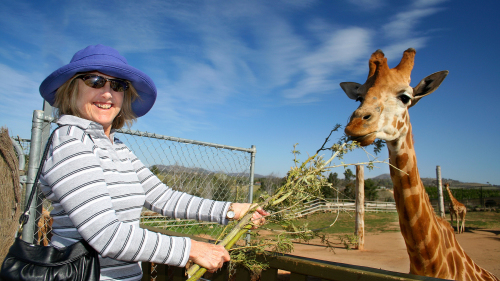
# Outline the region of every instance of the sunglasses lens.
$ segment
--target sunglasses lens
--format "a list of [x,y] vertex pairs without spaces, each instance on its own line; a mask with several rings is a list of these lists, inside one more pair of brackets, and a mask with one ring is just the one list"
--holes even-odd
[[117,92],[123,92],[129,88],[128,84],[126,81],[115,79],[107,79],[101,76],[95,75],[84,75],[86,76],[82,76],[78,77],[81,78],[87,86],[98,89],[103,87],[108,80],[109,80],[111,89],[112,89]]
[[128,86],[124,81],[112,80],[111,79],[110,84],[111,89],[112,89],[117,92],[124,92],[128,87]]
[[86,85],[93,88],[102,88],[106,82],[106,81],[103,77],[92,75],[87,75],[82,78]]

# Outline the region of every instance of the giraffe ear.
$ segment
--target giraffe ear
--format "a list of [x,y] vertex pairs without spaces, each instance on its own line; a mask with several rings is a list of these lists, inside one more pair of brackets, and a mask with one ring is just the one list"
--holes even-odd
[[341,88],[342,88],[348,97],[356,101],[359,96],[357,89],[362,85],[361,84],[353,82],[343,82],[341,83],[340,84]]
[[443,71],[437,72],[430,75],[424,78],[417,86],[413,88],[413,98],[412,103],[410,107],[415,105],[421,98],[430,94],[436,90],[440,85],[446,77],[448,75],[449,71],[445,70]]

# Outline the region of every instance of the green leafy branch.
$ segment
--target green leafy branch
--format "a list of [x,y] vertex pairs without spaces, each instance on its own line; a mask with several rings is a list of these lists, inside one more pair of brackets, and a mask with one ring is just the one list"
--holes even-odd
[[[345,167],[353,165],[366,165],[373,168],[374,163],[387,163],[383,161],[369,161],[364,163],[350,164],[341,163],[333,166],[332,161],[337,158],[342,159],[345,154],[359,147],[358,142],[348,142],[345,138],[326,149],[325,146],[333,132],[341,127],[337,125],[325,141],[321,149],[301,163],[297,157],[300,153],[297,149],[296,143],[292,151],[294,155],[294,165],[287,174],[285,183],[275,191],[272,195],[265,193],[258,200],[241,219],[228,225],[220,236],[224,238],[216,243],[225,247],[231,254],[230,270],[237,265],[244,266],[252,272],[257,273],[266,268],[266,264],[257,259],[258,254],[266,254],[268,250],[275,254],[293,252],[292,238],[307,241],[316,237],[320,239],[327,247],[332,245],[326,236],[318,232],[325,228],[309,230],[307,225],[296,226],[293,221],[296,219],[296,215],[303,203],[316,199],[322,199],[322,187],[334,188],[324,175],[328,170],[339,167]],[[267,223],[275,223],[283,229],[272,238],[254,239],[247,245],[230,250],[238,240],[251,229],[254,224],[251,220],[254,212],[259,206],[272,213],[266,219]],[[207,270],[194,263],[187,271],[190,281],[198,280]],[[326,160],[318,153],[324,150],[332,151],[331,157]],[[338,214],[336,219],[329,227],[333,226],[338,218]]]

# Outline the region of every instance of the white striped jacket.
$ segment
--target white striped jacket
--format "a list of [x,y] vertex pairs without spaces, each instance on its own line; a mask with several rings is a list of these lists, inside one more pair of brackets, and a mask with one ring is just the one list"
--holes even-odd
[[143,207],[169,217],[217,222],[223,224],[228,224],[225,216],[230,203],[199,198],[182,192],[172,190],[164,184],[133,154],[131,150],[111,133],[112,142],[106,136],[100,124],[70,115],[66,115],[59,118],[58,125],[69,125],[58,129],[54,136],[40,179],[40,186],[47,199],[52,200],[53,234],[51,243],[57,247],[63,247],[75,242],[83,237],[100,254],[101,280],[140,280],[142,276],[140,261],[145,261],[180,266],[184,266],[188,260],[191,244],[190,239],[182,237],[173,237],[148,231],[139,227],[140,215]]

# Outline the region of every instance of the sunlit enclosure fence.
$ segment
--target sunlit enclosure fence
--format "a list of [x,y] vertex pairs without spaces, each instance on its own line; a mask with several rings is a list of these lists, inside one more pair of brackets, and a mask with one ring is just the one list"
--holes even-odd
[[[126,129],[117,131],[115,136],[125,143],[148,168],[162,181],[171,188],[208,199],[237,202],[248,202],[252,196],[253,176],[256,147],[243,148],[179,138]],[[21,177],[21,181],[26,183],[23,194],[29,194],[31,190],[45,144],[50,133],[56,126],[53,119],[50,115],[39,110],[35,110],[33,115],[32,134],[31,140],[19,139],[17,141],[26,159],[27,176]],[[214,238],[220,233],[221,229],[217,224],[200,222],[193,220],[182,220],[164,217],[150,211],[144,210],[141,219],[142,226],[159,228],[183,235],[193,235],[208,238]],[[23,228],[23,238],[37,244],[45,244],[50,240],[51,220],[47,215],[52,208],[49,202],[38,192],[38,199],[34,200],[30,209],[30,218],[28,222]]]

